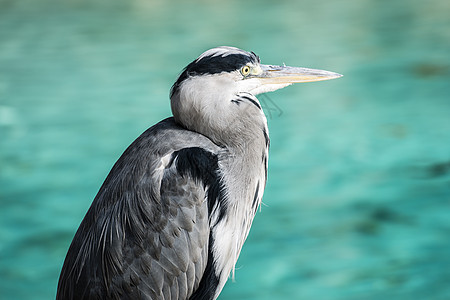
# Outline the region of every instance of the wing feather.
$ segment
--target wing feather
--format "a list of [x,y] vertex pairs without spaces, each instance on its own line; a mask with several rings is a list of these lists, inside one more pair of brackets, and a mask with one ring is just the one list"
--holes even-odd
[[208,192],[211,182],[211,176],[217,176],[217,158],[213,151],[218,151],[218,147],[205,138],[194,133],[186,131],[177,126],[172,119],[167,119],[144,133],[124,153],[114,166],[101,188],[79,228],[69,249],[58,284],[57,299],[90,299],[94,298],[125,299],[188,299],[199,287],[208,264],[210,228],[208,214]]

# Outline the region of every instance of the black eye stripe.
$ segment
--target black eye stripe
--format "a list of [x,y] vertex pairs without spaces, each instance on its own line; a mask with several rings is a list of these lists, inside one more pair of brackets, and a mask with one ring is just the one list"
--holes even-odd
[[240,54],[233,54],[222,57],[223,56],[215,56],[205,57],[198,61],[192,63],[186,68],[189,74],[201,75],[206,74],[215,74],[223,72],[231,72],[235,70],[239,70],[243,66],[249,63],[255,63],[255,59],[253,56],[249,56]]
[[183,81],[190,77],[194,76],[198,76],[210,74],[216,74],[224,72],[233,72],[231,71],[241,70],[242,67],[250,63],[254,64],[258,64],[260,60],[258,56],[252,52],[243,52],[243,54],[231,54],[224,56],[218,55],[214,56],[214,55],[203,57],[190,63],[182,72],[175,83],[172,87],[171,92],[171,96],[173,95]]

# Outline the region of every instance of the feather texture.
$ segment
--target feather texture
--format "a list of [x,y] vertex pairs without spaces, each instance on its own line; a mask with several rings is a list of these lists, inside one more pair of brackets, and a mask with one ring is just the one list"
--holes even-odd
[[[234,268],[262,197],[267,177],[267,165],[269,142],[267,123],[259,101],[252,93],[262,82],[251,75],[262,71],[259,57],[253,53],[230,47],[219,47],[206,52],[184,69],[171,89],[171,106],[174,117],[165,120],[150,128],[132,143],[115,164],[99,191],[75,235],[65,260],[58,285],[57,299],[170,299],[213,300],[218,297],[230,274],[234,274]],[[243,73],[246,67],[250,73]]]
[[[99,191],[75,236],[67,255],[58,285],[57,299],[188,299],[199,286],[208,261],[210,229],[208,215],[208,197],[217,197],[219,193],[211,193],[216,187],[209,189],[212,184],[217,185],[217,152],[221,150],[205,137],[183,129],[174,123],[173,119],[169,118],[152,127],[144,133],[130,146],[116,163]],[[193,162],[197,168],[192,172],[186,166],[191,167]],[[170,156],[170,160],[160,159],[166,155]]]

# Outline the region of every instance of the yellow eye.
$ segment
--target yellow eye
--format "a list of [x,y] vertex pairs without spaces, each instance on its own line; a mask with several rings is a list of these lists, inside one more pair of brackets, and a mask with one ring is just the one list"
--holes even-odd
[[241,73],[244,77],[245,76],[249,75],[251,69],[250,68],[247,64],[245,67],[244,65],[241,69]]

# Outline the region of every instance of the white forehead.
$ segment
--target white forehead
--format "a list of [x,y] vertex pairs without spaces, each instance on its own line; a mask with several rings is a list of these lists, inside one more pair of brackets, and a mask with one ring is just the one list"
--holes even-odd
[[241,49],[234,47],[224,46],[220,46],[222,47],[218,47],[211,49],[210,49],[201,54],[196,60],[197,61],[198,61],[205,57],[214,57],[218,56],[225,57],[229,55],[235,54],[248,55],[248,52],[245,51]]

